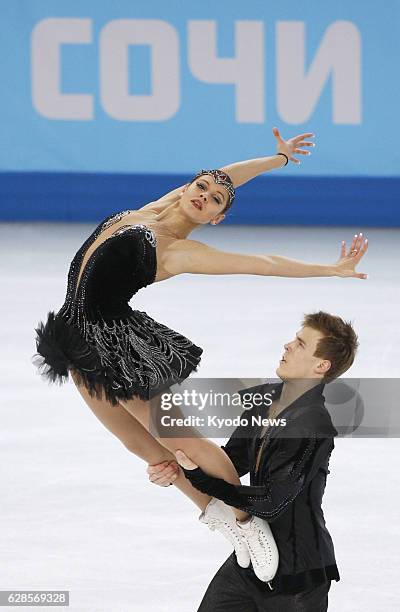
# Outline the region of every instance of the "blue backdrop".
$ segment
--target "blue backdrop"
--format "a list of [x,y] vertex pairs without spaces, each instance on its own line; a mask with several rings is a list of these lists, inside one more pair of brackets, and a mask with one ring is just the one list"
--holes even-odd
[[400,90],[398,74],[400,2],[386,0],[384,11],[375,1],[322,3],[316,1],[275,3],[254,1],[248,4],[223,0],[219,2],[183,3],[179,0],[145,2],[122,0],[117,3],[86,1],[15,0],[1,3],[0,38],[1,65],[0,218],[9,219],[93,219],[119,208],[132,208],[181,183],[200,167],[216,167],[238,160],[274,153],[271,127],[277,124],[285,137],[312,130],[318,142],[312,156],[298,167],[291,165],[269,177],[256,180],[242,190],[230,222],[247,222],[400,225],[400,178],[399,127]]

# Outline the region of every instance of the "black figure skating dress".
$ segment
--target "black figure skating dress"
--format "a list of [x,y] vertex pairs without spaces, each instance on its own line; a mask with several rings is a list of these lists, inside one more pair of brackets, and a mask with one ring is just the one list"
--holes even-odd
[[64,304],[57,314],[49,313],[46,324],[41,323],[37,330],[37,355],[34,360],[44,377],[53,382],[65,382],[71,369],[92,395],[99,397],[103,394],[113,405],[136,396],[147,401],[171,385],[186,379],[199,363],[202,349],[180,334],[155,321],[144,312],[132,310],[128,303],[138,290],[154,282],[157,269],[155,233],[145,225],[137,224],[120,227],[100,244],[88,259],[78,285],[78,279],[82,263],[87,251],[100,234],[132,211],[125,211],[102,221],[76,254],[70,266],[66,298]]

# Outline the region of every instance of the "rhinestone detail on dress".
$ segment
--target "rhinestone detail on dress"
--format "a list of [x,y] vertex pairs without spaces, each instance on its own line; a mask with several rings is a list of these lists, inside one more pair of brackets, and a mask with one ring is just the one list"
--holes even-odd
[[[121,399],[128,399],[135,396],[148,400],[160,390],[184,379],[198,366],[202,350],[182,335],[156,321],[143,312],[131,309],[127,302],[136,291],[154,282],[157,270],[156,246],[157,240],[155,232],[144,224],[122,225],[102,242],[89,257],[81,274],[81,269],[86,253],[103,231],[125,218],[131,211],[124,211],[103,220],[77,252],[70,266],[65,303],[57,314],[50,313],[46,333],[41,331],[42,362],[52,380],[64,381],[65,368],[74,370],[92,394],[104,389],[108,400],[115,404]],[[116,240],[117,248],[111,248],[113,266],[120,260],[122,268],[138,274],[137,281],[115,286],[122,289],[121,297],[107,296],[107,286],[97,294],[93,294],[92,274],[97,270],[101,273],[103,263],[107,266],[108,243]],[[118,248],[118,237],[131,234],[135,244],[131,254],[135,259],[125,259],[131,251],[131,246]],[[62,340],[57,330],[62,330]],[[52,352],[48,358],[49,346]]]

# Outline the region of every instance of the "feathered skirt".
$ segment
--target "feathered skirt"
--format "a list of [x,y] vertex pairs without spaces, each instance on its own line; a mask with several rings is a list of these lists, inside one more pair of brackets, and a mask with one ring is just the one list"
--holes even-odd
[[70,371],[74,373],[75,380],[86,387],[92,396],[105,397],[111,404],[116,405],[122,400],[128,400],[137,397],[144,400],[151,399],[172,385],[183,381],[197,368],[203,350],[194,344],[187,338],[154,320],[144,312],[131,310],[129,316],[110,320],[101,319],[94,321],[86,320],[83,326],[67,318],[62,314],[49,313],[46,323],[40,323],[36,331],[37,335],[36,340],[37,353],[33,360],[43,377],[53,383],[62,383],[67,380]]

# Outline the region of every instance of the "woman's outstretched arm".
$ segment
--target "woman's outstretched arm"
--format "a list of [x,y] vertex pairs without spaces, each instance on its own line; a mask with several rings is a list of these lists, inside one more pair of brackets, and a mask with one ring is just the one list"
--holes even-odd
[[172,275],[184,273],[219,275],[226,274],[248,274],[266,276],[295,277],[297,278],[338,276],[339,277],[353,277],[363,279],[367,278],[366,274],[354,271],[357,265],[367,250],[368,246],[368,241],[364,239],[363,234],[355,235],[347,253],[345,243],[342,242],[340,256],[337,262],[332,264],[323,264],[309,263],[276,255],[252,255],[224,252],[196,241],[188,240],[177,241],[164,255],[164,267]]
[[315,136],[311,133],[304,133],[294,137],[286,141],[282,138],[277,128],[273,128],[273,134],[276,138],[277,154],[268,157],[264,157],[242,161],[224,166],[221,169],[229,175],[235,187],[242,185],[259,175],[271,170],[280,168],[287,163],[286,157],[295,164],[301,163],[294,155],[308,155],[311,153],[303,147],[315,147],[314,143],[306,140]]
[[[293,155],[308,155],[311,153],[303,147],[315,147],[314,143],[306,140],[315,136],[311,133],[303,133],[285,141],[281,136],[277,128],[273,128],[272,132],[276,139],[277,154],[271,156],[258,158],[242,161],[227,165],[220,169],[229,175],[235,187],[240,186],[259,175],[271,170],[280,168],[286,164],[286,158],[296,164],[301,162]],[[185,186],[183,185],[164,195],[157,200],[142,207],[141,210],[146,209],[150,209],[156,212],[160,212],[170,205],[178,200]],[[280,155],[277,153],[282,153],[285,155]]]

